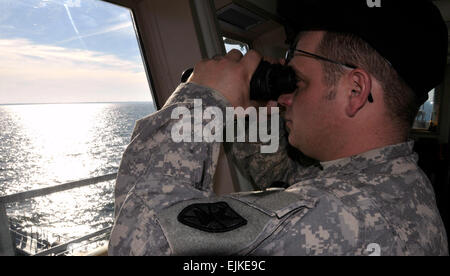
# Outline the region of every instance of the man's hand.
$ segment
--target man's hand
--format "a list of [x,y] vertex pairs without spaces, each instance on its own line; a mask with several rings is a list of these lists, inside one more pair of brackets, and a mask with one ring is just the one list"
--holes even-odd
[[211,88],[219,92],[235,107],[242,107],[246,108],[255,104],[250,101],[249,91],[251,79],[259,64],[261,62],[262,56],[254,50],[252,50],[244,56],[237,50],[233,50],[225,56],[203,61],[199,63],[195,66],[194,72],[191,76],[188,81],[194,83]]

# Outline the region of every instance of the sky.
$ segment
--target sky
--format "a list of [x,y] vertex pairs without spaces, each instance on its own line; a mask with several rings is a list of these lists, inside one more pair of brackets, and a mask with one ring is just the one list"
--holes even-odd
[[98,0],[0,0],[0,104],[23,103],[113,102],[136,101],[152,101],[152,98],[135,33],[130,12],[128,9]]

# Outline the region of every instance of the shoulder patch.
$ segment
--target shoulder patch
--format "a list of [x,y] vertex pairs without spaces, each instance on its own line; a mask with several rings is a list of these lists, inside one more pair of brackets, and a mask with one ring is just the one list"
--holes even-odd
[[209,233],[220,233],[229,232],[239,228],[247,224],[247,220],[245,219],[236,212],[225,202],[219,202],[215,203],[195,204],[189,206],[182,210],[178,217],[179,222],[190,227]]

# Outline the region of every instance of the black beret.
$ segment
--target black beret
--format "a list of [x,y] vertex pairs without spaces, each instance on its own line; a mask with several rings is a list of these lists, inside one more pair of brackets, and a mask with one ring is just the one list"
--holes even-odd
[[[355,34],[363,39],[392,64],[395,70],[414,91],[419,101],[424,102],[427,98],[429,92],[443,81],[447,62],[448,46],[448,32],[447,27],[438,8],[430,0],[381,0],[377,1],[357,0],[345,0],[341,1],[331,0],[278,0],[278,12],[285,21],[285,25],[288,37],[288,41],[293,42],[293,38],[299,31],[314,30],[322,30]],[[380,2],[382,7],[370,7],[369,2]]]

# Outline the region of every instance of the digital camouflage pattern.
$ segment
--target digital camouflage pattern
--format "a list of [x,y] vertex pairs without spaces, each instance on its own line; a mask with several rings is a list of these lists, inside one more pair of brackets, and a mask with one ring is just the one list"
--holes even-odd
[[[349,158],[306,167],[288,158],[285,148],[288,143],[280,141],[280,152],[273,154],[260,154],[258,144],[234,144],[231,151],[243,175],[260,187],[262,191],[217,197],[213,192],[213,179],[220,150],[221,143],[174,143],[171,138],[171,128],[178,121],[170,119],[172,110],[180,105],[193,109],[193,99],[202,99],[204,107],[215,106],[223,109],[230,104],[218,93],[208,88],[192,84],[182,84],[161,111],[137,122],[131,143],[125,152],[120,167],[115,190],[115,222],[109,245],[109,255],[361,255],[370,255],[374,244],[376,255],[448,255],[446,232],[436,206],[432,185],[417,164],[417,155],[413,152],[411,143],[390,146]],[[226,202],[240,215],[248,221],[247,225],[226,233],[207,233],[179,223],[176,216],[186,207],[196,203],[210,203]],[[266,189],[275,181],[285,181],[291,186],[287,189]]]

